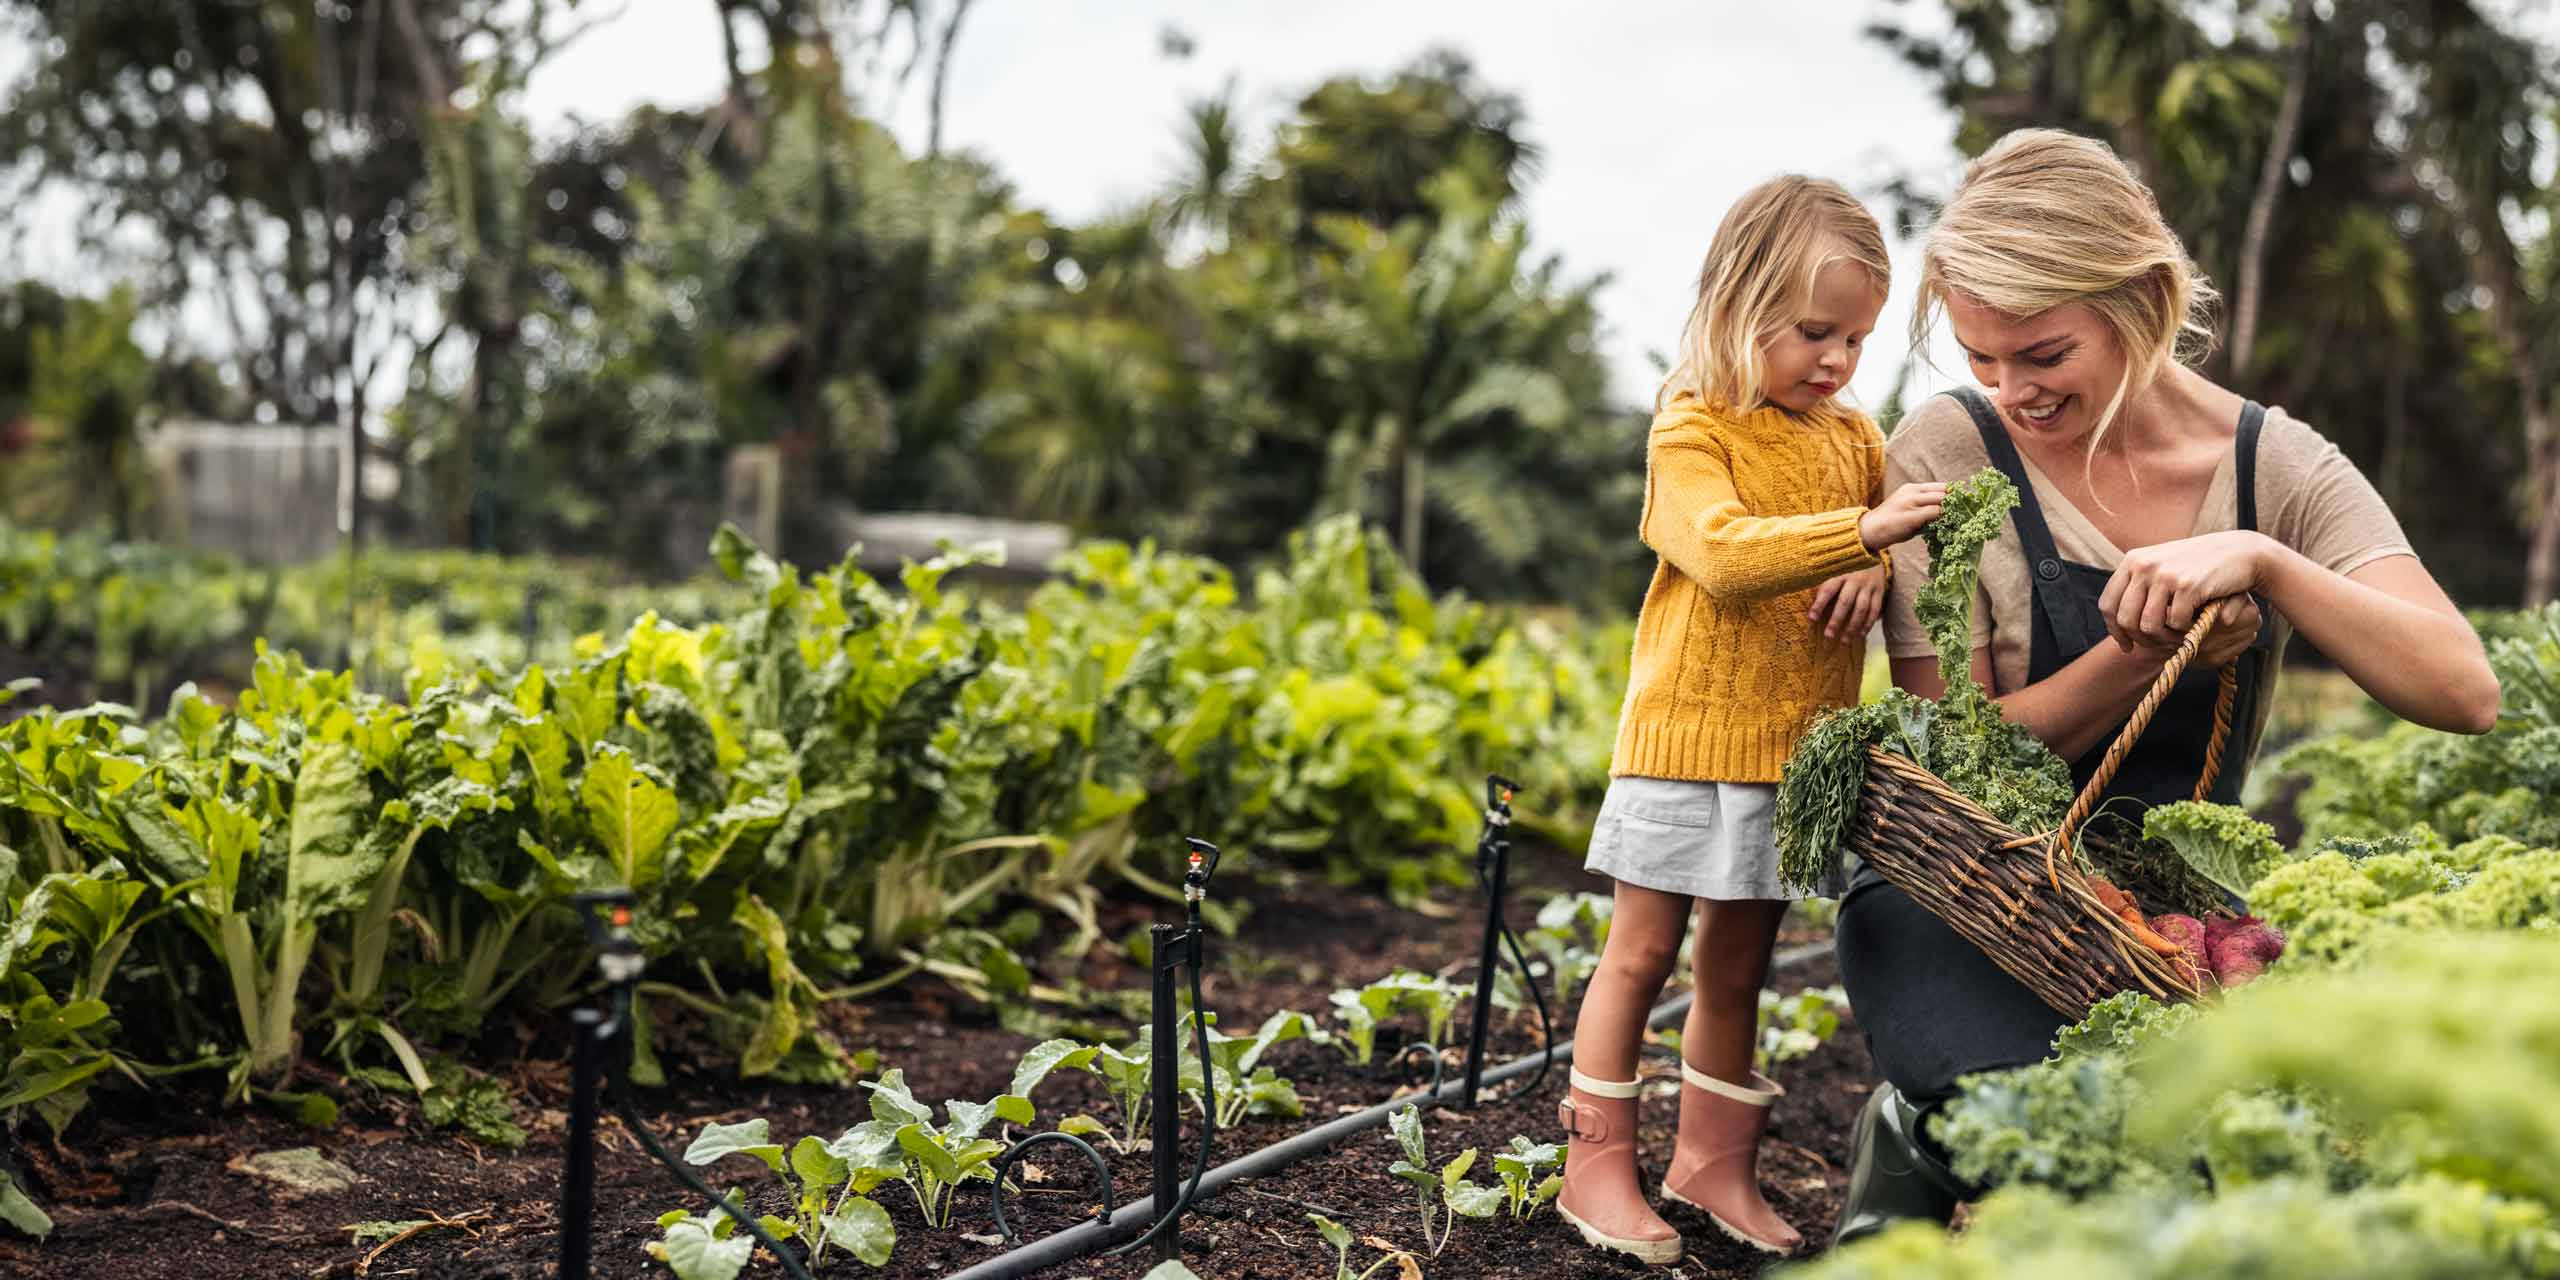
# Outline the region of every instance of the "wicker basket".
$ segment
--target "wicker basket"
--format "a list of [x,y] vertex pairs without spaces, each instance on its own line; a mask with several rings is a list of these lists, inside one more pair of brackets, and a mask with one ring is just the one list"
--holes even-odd
[[[2057,1011],[2078,1021],[2098,1002],[2125,990],[2139,990],[2164,1001],[2194,1000],[2201,992],[2199,977],[2181,957],[2162,956],[2143,946],[2092,894],[2061,858],[2163,700],[2187,669],[2226,601],[2216,601],[2201,612],[2055,831],[2021,835],[1907,757],[1872,749],[1857,811],[1849,826],[1848,846],[1885,878],[1935,914]],[[2225,666],[2222,672],[2212,736],[2194,798],[2205,799],[2217,778],[2236,700],[2236,666]],[[2124,860],[2093,847],[2092,856],[2152,915],[2159,901]]]

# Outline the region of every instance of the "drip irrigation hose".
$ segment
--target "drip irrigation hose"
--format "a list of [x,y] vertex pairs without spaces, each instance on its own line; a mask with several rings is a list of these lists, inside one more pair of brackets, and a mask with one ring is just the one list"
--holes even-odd
[[[1034,1272],[1087,1256],[1123,1232],[1135,1229],[1153,1210],[1151,1201],[1124,1206],[1108,1218],[1094,1219],[1035,1240],[951,1274],[945,1280],[1017,1280]],[[1315,1155],[1356,1134],[1384,1125],[1395,1111],[1423,1099],[1395,1099],[1330,1122],[1239,1157],[1208,1172],[1192,1189],[1192,1194],[1213,1194],[1238,1179],[1265,1176]],[[1824,942],[1793,949],[1774,958],[1771,972],[1782,971],[1831,952],[1832,944]],[[1684,993],[1653,1008],[1645,1025],[1658,1026],[1685,1014],[1695,996]],[[1537,1061],[1530,1055],[1489,1070],[1483,1083],[1500,1083],[1532,1071]],[[1437,1092],[1431,1100],[1445,1106],[1460,1086],[1454,1081]],[[1571,1051],[1569,1040],[1543,1052],[1559,1057]]]
[[1421,1051],[1431,1070],[1431,1081],[1424,1091],[1436,1093],[1445,1082],[1445,1065],[1441,1059],[1439,1047],[1425,1041],[1418,1040],[1408,1044],[1396,1054],[1395,1061],[1399,1067],[1404,1067],[1413,1057],[1417,1050]]
[[1009,1246],[1013,1244],[1015,1235],[1004,1212],[1002,1191],[1011,1167],[1033,1147],[1046,1143],[1065,1143],[1082,1152],[1098,1173],[1102,1197],[1102,1212],[1106,1218],[1117,1211],[1110,1168],[1106,1159],[1091,1145],[1078,1136],[1058,1131],[1050,1131],[1035,1134],[1020,1140],[999,1159],[994,1168],[996,1182],[991,1192],[991,1206],[1000,1237]]
[[[609,1069],[606,1074],[612,1108],[638,1139],[643,1148],[663,1164],[676,1180],[698,1195],[712,1200],[718,1210],[727,1214],[762,1246],[776,1257],[785,1273],[794,1280],[813,1280],[810,1274],[751,1214],[717,1193],[665,1150],[636,1111],[621,1073]],[[627,986],[616,984],[614,1005],[617,1024],[628,1029],[632,1013],[632,993]]]

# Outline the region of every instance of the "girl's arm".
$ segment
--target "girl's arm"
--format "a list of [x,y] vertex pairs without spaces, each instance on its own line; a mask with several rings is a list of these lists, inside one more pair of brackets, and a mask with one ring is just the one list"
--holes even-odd
[[1723,451],[1710,443],[1656,440],[1649,448],[1646,497],[1640,527],[1641,540],[1712,596],[1729,599],[1765,598],[1809,587],[1842,573],[1879,563],[1863,542],[1858,523],[1867,508],[1854,506],[1815,514],[1788,516],[1752,516],[1739,499]]
[[2262,533],[2236,531],[2191,538],[2139,550],[2127,556],[2101,601],[2120,646],[2154,640],[2189,619],[2203,602],[2242,590],[2258,590],[2316,647],[2378,701],[2404,719],[2449,732],[2484,733],[2495,724],[2501,693],[2479,638],[2431,575],[2413,555],[2388,556],[2341,575]]

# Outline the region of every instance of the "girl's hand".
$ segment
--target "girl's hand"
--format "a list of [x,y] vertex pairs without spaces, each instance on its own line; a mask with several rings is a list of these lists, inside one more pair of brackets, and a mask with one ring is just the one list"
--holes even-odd
[[1880,565],[1825,580],[1816,588],[1808,618],[1830,642],[1839,643],[1864,637],[1881,614],[1889,581],[1889,569]]
[[2127,653],[2139,646],[2175,647],[2206,602],[2258,588],[2270,539],[2251,531],[2226,531],[2141,548],[2127,554],[2101,594],[2100,608],[2113,639]]
[[1898,487],[1879,504],[1862,515],[1858,523],[1862,543],[1871,553],[1908,540],[1939,515],[1948,486],[1945,482],[1912,482]]

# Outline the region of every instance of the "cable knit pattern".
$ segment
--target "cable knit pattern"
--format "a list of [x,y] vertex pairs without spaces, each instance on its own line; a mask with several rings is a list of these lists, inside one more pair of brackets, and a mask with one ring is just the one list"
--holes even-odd
[[1819,711],[1857,700],[1866,640],[1828,643],[1806,617],[1814,587],[1828,578],[1881,563],[1860,541],[1858,519],[1883,496],[1883,437],[1869,418],[1853,411],[1827,408],[1799,418],[1773,406],[1742,415],[1681,395],[1656,416],[1649,433],[1641,537],[1661,557],[1638,618],[1630,679],[1611,764],[1611,774],[1700,781],[1775,782],[1796,741]]

